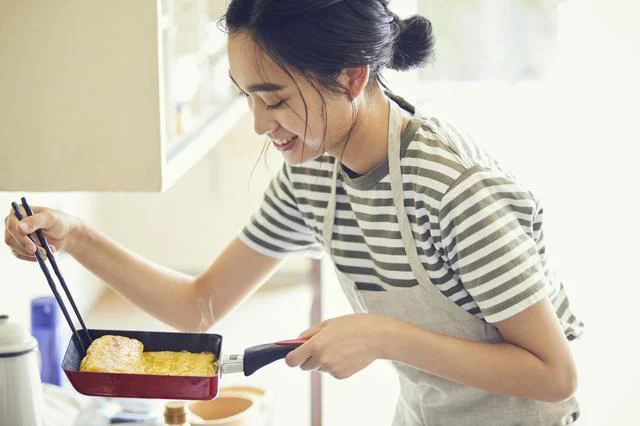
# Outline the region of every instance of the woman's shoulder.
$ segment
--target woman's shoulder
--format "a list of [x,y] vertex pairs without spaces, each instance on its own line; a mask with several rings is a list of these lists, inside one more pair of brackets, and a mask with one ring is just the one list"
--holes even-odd
[[478,141],[463,129],[463,127],[445,117],[430,115],[424,115],[418,110],[413,118],[420,123],[407,149],[407,157],[413,156],[438,162],[440,166],[445,166],[453,170],[451,175],[456,177],[464,173],[468,173],[470,169],[476,170],[481,169],[490,170],[503,175],[507,178],[515,179],[514,175],[509,169],[504,167],[493,155],[485,150]]
[[474,139],[459,126],[455,124],[443,117],[428,115],[421,115],[417,112],[414,119],[418,121],[419,125],[412,141],[415,148],[422,152],[427,152],[454,161],[466,169],[486,162],[489,155],[480,148]]
[[447,119],[441,117],[421,115],[419,111],[413,118],[419,122],[417,129],[408,145],[403,157],[404,175],[413,174],[415,182],[420,182],[431,191],[431,195],[437,200],[441,201],[442,196],[461,181],[477,175],[491,176],[511,182],[517,185],[521,185],[513,172],[506,168],[493,156],[482,148],[470,135]]

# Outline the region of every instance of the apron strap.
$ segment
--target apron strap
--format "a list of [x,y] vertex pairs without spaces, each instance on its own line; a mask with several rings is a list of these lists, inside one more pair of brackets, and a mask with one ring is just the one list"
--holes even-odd
[[402,115],[399,107],[394,102],[390,102],[390,113],[388,143],[388,157],[392,196],[403,244],[405,250],[409,261],[410,267],[418,283],[429,288],[433,287],[430,279],[418,255],[417,248],[409,221],[405,210],[404,201],[403,183],[401,169],[400,151],[401,143]]
[[336,203],[336,194],[337,178],[339,163],[337,157],[334,162],[332,175],[331,192],[326,209],[323,225],[323,236],[326,249],[329,254],[331,253],[331,244],[335,217]]

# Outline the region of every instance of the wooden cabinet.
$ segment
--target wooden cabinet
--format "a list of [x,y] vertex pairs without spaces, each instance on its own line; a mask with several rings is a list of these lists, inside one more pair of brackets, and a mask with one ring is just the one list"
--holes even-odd
[[225,34],[215,27],[224,10],[225,2],[214,0],[68,0],[52,2],[21,0],[4,2],[0,6],[0,97],[0,191],[163,191],[206,154],[248,111],[242,99],[235,94],[227,74]]

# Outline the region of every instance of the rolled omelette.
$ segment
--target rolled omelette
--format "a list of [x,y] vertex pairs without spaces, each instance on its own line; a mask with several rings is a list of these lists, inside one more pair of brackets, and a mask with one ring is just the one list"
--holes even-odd
[[197,376],[204,377],[216,375],[215,356],[209,352],[198,353],[165,351],[151,352],[144,352],[144,345],[138,340],[124,336],[106,335],[94,340],[88,349],[86,355],[81,362],[79,371],[90,372],[99,372],[133,374],[167,375],[178,376]]

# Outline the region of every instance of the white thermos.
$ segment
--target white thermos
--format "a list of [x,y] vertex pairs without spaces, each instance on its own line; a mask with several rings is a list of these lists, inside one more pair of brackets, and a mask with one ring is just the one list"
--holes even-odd
[[14,323],[9,322],[7,315],[0,315],[0,424],[15,426],[42,426],[43,394],[39,371],[38,350],[37,340],[31,335],[26,328]]

